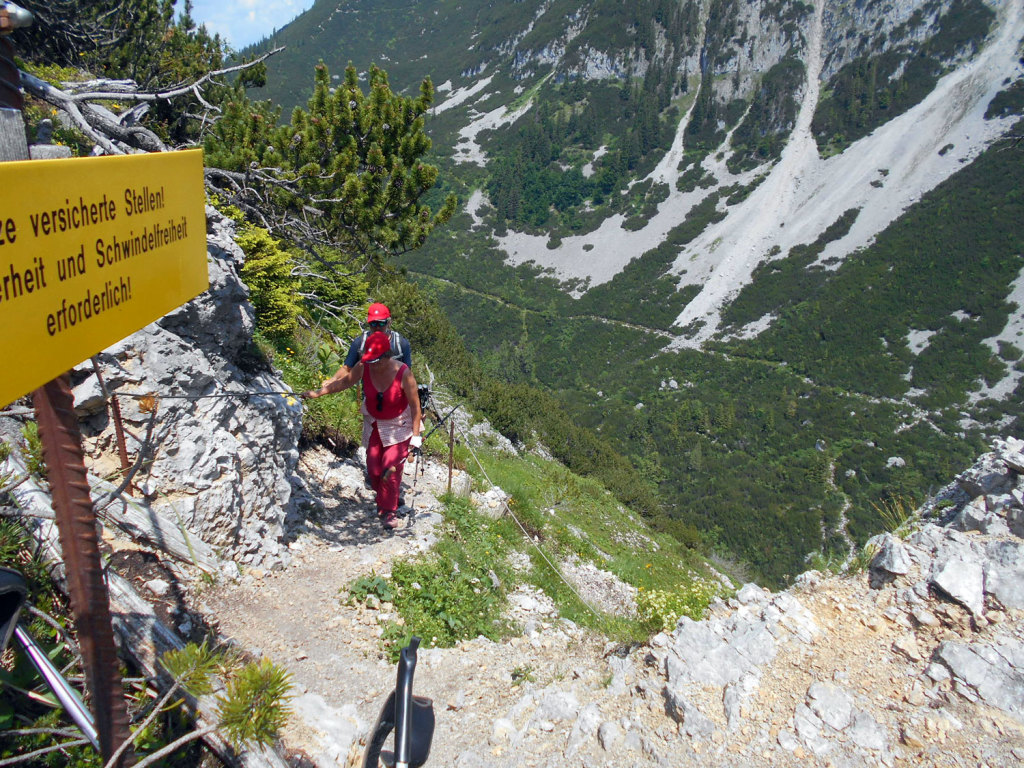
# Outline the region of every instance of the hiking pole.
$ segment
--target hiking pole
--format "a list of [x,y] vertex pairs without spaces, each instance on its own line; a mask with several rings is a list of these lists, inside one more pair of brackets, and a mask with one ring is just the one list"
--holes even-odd
[[96,750],[100,750],[99,738],[94,719],[77,693],[66,681],[43,650],[21,626],[15,626],[14,636],[33,665],[42,677],[66,712],[83,733]]
[[[416,653],[421,638],[413,636],[407,646],[400,651],[396,687],[388,696],[367,742],[367,749],[364,755],[363,768],[377,768],[384,742],[392,729],[395,731],[394,754],[385,756],[385,762],[398,768],[417,768],[424,765],[429,756],[435,722],[432,699],[412,695],[413,680],[417,658]],[[386,758],[393,757],[393,762]]]
[[28,633],[18,624],[21,611],[27,600],[28,590],[25,578],[18,570],[0,566],[0,652],[6,649],[12,635],[18,643],[64,709],[96,749],[100,749],[99,737],[94,719],[75,690],[70,686],[45,653]]
[[443,425],[446,420],[462,405],[458,404],[450,409],[446,415],[438,421],[435,424],[427,433],[424,437],[424,441],[432,435],[439,427]]
[[[412,490],[415,492],[419,471],[421,471],[421,463],[422,451],[416,453],[416,458],[413,471],[413,479]],[[409,520],[408,527],[411,528],[415,520],[415,497],[410,499],[409,507],[408,520]]]

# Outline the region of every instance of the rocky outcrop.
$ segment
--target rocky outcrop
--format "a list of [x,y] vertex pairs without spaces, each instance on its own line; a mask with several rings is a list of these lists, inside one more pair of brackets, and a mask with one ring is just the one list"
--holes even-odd
[[[510,766],[527,755],[540,766],[572,759],[592,766],[633,764],[743,766],[806,764],[862,766],[911,764],[1002,765],[1024,760],[1024,543],[1014,525],[1020,519],[1024,441],[996,440],[995,448],[896,533],[878,536],[867,545],[876,551],[867,573],[834,578],[813,572],[802,575],[792,589],[775,594],[749,583],[728,601],[718,601],[703,622],[682,618],[673,632],[656,635],[649,644],[622,656],[606,654],[601,689],[583,674],[537,689],[525,685],[523,694],[492,721],[489,753],[479,748],[463,750],[456,764]],[[547,644],[557,646],[559,635],[580,638],[578,629],[552,624]]]
[[[125,420],[128,452],[134,459],[153,417],[155,421],[146,467],[135,480],[146,504],[212,546],[224,560],[273,568],[287,563],[288,555],[282,544],[285,519],[291,508],[301,420],[301,403],[285,393],[288,388],[253,345],[254,315],[239,271],[245,256],[233,240],[234,224],[208,206],[208,254],[210,290],[97,355],[105,385],[118,399]],[[120,469],[111,457],[117,456],[114,424],[91,362],[79,367],[73,375],[75,399],[94,472],[109,475]]]

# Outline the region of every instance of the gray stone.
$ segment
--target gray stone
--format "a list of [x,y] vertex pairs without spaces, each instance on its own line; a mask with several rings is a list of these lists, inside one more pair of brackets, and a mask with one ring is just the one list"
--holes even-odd
[[327,761],[327,765],[336,764],[345,757],[363,732],[364,734],[370,725],[360,718],[355,704],[346,704],[339,708],[332,707],[322,696],[315,693],[304,693],[291,699],[290,705],[296,716],[306,723],[315,723],[317,727],[309,730],[310,736],[316,741],[316,751],[325,756],[332,756],[334,763]]
[[583,744],[596,733],[601,722],[601,714],[597,703],[590,702],[582,708],[569,734],[565,756],[572,758]]
[[938,683],[951,679],[951,675],[947,667],[935,662],[931,662],[925,669],[925,673],[933,682]]
[[824,683],[816,682],[811,685],[808,690],[806,700],[807,705],[821,721],[837,731],[841,731],[847,728],[852,722],[854,706],[852,697],[839,687]]
[[794,734],[786,730],[780,730],[777,739],[779,746],[790,752],[795,751],[799,745],[799,742]]
[[70,147],[62,145],[50,144],[34,144],[29,146],[30,159],[35,160],[63,159],[72,157],[72,151]]
[[994,446],[1000,458],[1010,469],[1019,474],[1024,474],[1024,442],[1011,437],[1009,437],[1004,440],[998,440],[994,441]]
[[664,693],[666,701],[666,711],[668,715],[681,724],[684,732],[692,738],[703,738],[710,737],[715,730],[713,722],[700,712],[686,697],[681,691],[666,685]]
[[1016,500],[1012,492],[996,495],[990,495],[984,498],[987,509],[1000,515],[1005,517],[1008,509],[1016,505]]
[[799,574],[794,581],[794,586],[799,589],[809,590],[815,588],[824,580],[824,576],[820,571],[812,570]]
[[954,600],[965,606],[974,616],[981,616],[984,611],[984,570],[981,564],[975,560],[966,560],[959,557],[953,557],[934,565],[930,581],[933,585]]
[[892,646],[892,650],[906,658],[908,660],[915,663],[921,661],[922,657],[920,651],[916,638],[912,633],[906,635],[902,635],[895,640]]
[[978,531],[992,535],[1004,535],[1010,532],[1005,518],[990,509],[984,498],[979,497],[967,504],[954,518],[952,525],[959,531]]
[[877,543],[879,547],[878,552],[871,562],[869,567],[897,575],[902,575],[908,573],[912,564],[906,547],[900,539],[889,534],[884,534]]
[[552,691],[544,695],[537,710],[536,718],[557,721],[570,720],[576,718],[581,707],[575,695],[570,692],[558,691]]
[[640,732],[634,728],[630,728],[627,732],[624,738],[624,745],[626,749],[633,751],[640,752],[643,748],[642,738]]
[[746,670],[768,661],[776,653],[776,642],[766,626],[752,617],[739,617],[734,615],[725,620],[711,620],[697,623],[685,617],[680,619],[669,654],[666,658],[666,672],[671,684],[693,682],[723,685],[738,680]]
[[888,739],[885,729],[866,712],[857,712],[848,731],[849,738],[858,746],[864,749],[875,751],[886,751],[888,743]]
[[1007,471],[1005,463],[997,457],[996,453],[988,453],[979,458],[975,465],[957,477],[957,483],[972,498],[989,494],[1008,492],[1013,486],[1013,479]]
[[[277,373],[248,359],[255,323],[247,289],[238,276],[245,256],[233,240],[234,223],[207,207],[209,290],[97,355],[109,390],[118,394],[126,427],[135,434],[144,434],[151,415],[141,409],[139,395],[155,394],[158,410],[154,440],[159,447],[146,477],[150,506],[183,526],[190,534],[221,550],[224,557],[276,569],[289,563],[289,554],[279,546],[287,515],[293,511],[293,488],[301,487],[296,472],[302,407],[297,399],[279,395],[257,395],[253,392],[281,392],[287,389]],[[90,363],[80,367],[81,415],[86,416],[97,406],[98,385]],[[113,426],[103,418],[88,435],[94,444],[112,444]],[[129,437],[128,452],[137,452],[138,443]]]
[[763,604],[767,603],[770,597],[770,592],[759,586],[753,583],[747,583],[736,593],[736,599],[740,605]]
[[1024,542],[1014,541],[996,541],[988,544],[986,548],[988,559],[985,564],[985,591],[994,596],[1005,609],[1024,609]]
[[947,538],[947,529],[930,523],[923,526],[918,530],[911,534],[906,541],[910,545],[920,550],[924,553],[935,555],[944,544]]
[[1015,507],[1008,510],[1007,515],[1007,523],[1010,531],[1013,535],[1024,538],[1024,509]]
[[170,584],[166,581],[162,579],[153,579],[146,582],[144,585],[149,592],[158,597],[163,597],[167,595],[170,590]]
[[479,753],[472,749],[461,752],[454,760],[453,768],[492,768],[496,763],[486,759]]
[[996,645],[976,643],[968,645],[947,640],[939,645],[934,654],[935,661],[944,664],[949,670],[957,684],[957,691],[969,699],[973,697],[981,699],[990,705],[1015,714],[1024,714],[1024,646],[1018,641],[1009,641]]
[[726,717],[729,729],[733,730],[737,728],[741,717],[740,712],[742,701],[742,691],[738,683],[731,683],[725,686],[723,693],[723,707]]
[[832,751],[834,744],[822,735],[822,728],[823,724],[819,717],[805,704],[801,703],[797,706],[794,716],[794,725],[798,737],[816,756],[820,757]]
[[620,695],[626,692],[628,683],[635,675],[635,669],[632,661],[628,658],[620,658],[612,655],[608,660],[608,666],[612,676],[608,689],[609,695]]
[[602,747],[607,751],[611,751],[615,749],[623,742],[624,736],[621,728],[614,721],[606,721],[600,725],[598,732],[598,740]]

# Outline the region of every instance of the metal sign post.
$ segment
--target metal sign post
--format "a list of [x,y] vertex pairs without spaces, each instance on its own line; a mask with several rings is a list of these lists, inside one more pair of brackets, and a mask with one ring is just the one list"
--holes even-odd
[[[47,470],[74,618],[102,756],[106,763],[131,736],[112,629],[109,596],[100,557],[97,519],[90,495],[80,434],[67,370],[206,290],[208,283],[201,151],[8,163],[0,167],[0,322],[4,329],[0,352],[11,363],[0,381],[0,406],[31,391]],[[21,107],[20,78],[9,39],[0,37],[0,161],[29,160]],[[13,4],[0,1],[0,35],[31,22],[31,16]],[[122,766],[135,761],[128,748],[117,762]]]
[[[64,561],[68,588],[88,687],[91,697],[101,751],[106,762],[121,744],[130,738],[127,709],[122,689],[119,663],[114,643],[109,607],[109,596],[103,576],[96,527],[96,518],[89,492],[80,433],[73,409],[73,399],[66,377],[48,383],[34,392],[33,399]],[[20,78],[10,40],[5,35],[0,42],[0,161],[27,160],[29,156],[21,108]],[[24,10],[5,3],[0,9],[0,30],[4,35],[17,25],[25,23]],[[119,762],[123,765],[133,761],[131,755]]]
[[130,738],[127,710],[122,688],[109,608],[109,595],[103,575],[96,524],[96,517],[89,491],[79,429],[67,376],[63,376],[34,391],[33,398],[65,568],[66,579],[96,721],[101,751],[106,762],[124,741]]

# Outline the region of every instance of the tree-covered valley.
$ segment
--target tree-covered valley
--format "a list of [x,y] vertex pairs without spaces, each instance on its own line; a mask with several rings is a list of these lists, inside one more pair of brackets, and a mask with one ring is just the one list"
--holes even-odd
[[[1020,434],[1022,177],[1017,117],[1022,113],[1019,3],[933,2],[863,9],[853,3],[615,2],[586,3],[412,3],[395,14],[358,2],[317,4],[261,46],[286,45],[273,96],[296,99],[289,67],[316,57],[334,65],[380,63],[397,89],[429,74],[438,90],[428,127],[442,191],[459,197],[460,210],[442,231],[398,262],[441,306],[489,374],[515,387],[538,387],[555,396],[543,406],[595,431],[636,467],[635,480],[658,498],[653,514],[683,540],[776,585],[801,572],[809,552],[837,560],[878,530],[880,509],[923,498],[995,434]],[[1000,44],[1012,53],[957,116],[967,137],[933,146],[923,115],[961,73]],[[771,209],[802,185],[818,184],[817,194]],[[745,249],[743,268],[722,268]]]

